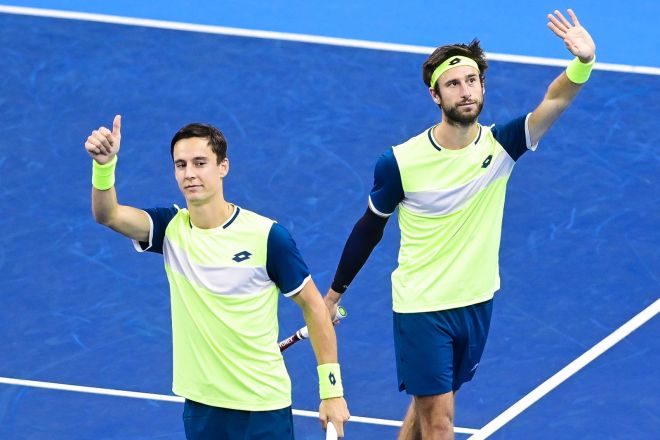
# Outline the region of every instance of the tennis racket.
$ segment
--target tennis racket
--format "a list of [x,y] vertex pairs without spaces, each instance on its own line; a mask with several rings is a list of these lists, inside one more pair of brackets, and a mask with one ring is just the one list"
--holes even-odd
[[[294,334],[278,343],[281,352],[282,352],[294,344],[301,340],[309,338],[309,334],[307,326],[304,326],[294,333]],[[347,316],[346,310],[342,306],[339,306],[335,315],[333,319],[333,324],[336,325],[339,321]]]
[[327,424],[326,433],[326,440],[338,440],[338,434],[332,422],[328,422]]

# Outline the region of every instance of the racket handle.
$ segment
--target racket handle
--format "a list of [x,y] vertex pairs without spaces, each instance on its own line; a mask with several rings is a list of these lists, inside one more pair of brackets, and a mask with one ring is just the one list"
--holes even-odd
[[328,422],[327,424],[326,433],[326,440],[338,440],[338,434],[332,422]]
[[[284,340],[278,343],[279,348],[281,352],[285,350],[297,342],[301,340],[309,338],[309,331],[306,325],[298,330],[295,334]],[[341,306],[339,306],[335,315],[333,319],[333,325],[336,325],[339,321],[347,316],[346,310]]]
[[285,350],[289,347],[297,342],[301,339],[298,335],[299,331],[293,335],[286,339],[278,343],[279,348],[281,352]]
[[[340,320],[347,316],[347,312],[343,307],[339,306],[335,315],[333,319],[333,323],[335,326],[338,322]],[[304,326],[297,331],[295,335],[299,338],[295,342],[299,340],[306,339],[309,337],[308,327]]]

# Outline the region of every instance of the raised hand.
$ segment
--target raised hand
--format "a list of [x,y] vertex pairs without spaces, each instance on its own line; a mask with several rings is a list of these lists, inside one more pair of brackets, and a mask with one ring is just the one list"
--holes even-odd
[[563,40],[567,48],[572,54],[576,56],[584,63],[589,63],[595,58],[595,44],[592,38],[585,28],[581,26],[576,15],[571,8],[566,11],[572,20],[572,24],[563,16],[559,10],[555,10],[554,14],[548,14],[548,26],[553,33]]
[[109,162],[119,152],[121,137],[121,115],[116,115],[113,121],[112,133],[107,127],[101,127],[97,130],[94,130],[87,140],[84,145],[87,152],[95,161],[102,165]]

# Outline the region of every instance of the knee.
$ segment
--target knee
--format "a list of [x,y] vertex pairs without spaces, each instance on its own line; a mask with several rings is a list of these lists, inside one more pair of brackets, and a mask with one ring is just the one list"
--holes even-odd
[[423,439],[448,439],[453,438],[453,427],[454,422],[453,411],[453,401],[448,398],[442,398],[440,396],[428,401],[419,401],[415,408],[416,418],[419,423]]
[[445,438],[453,433],[453,417],[448,414],[443,415],[437,415],[429,420],[428,419],[427,427],[428,431],[433,434],[430,438]]

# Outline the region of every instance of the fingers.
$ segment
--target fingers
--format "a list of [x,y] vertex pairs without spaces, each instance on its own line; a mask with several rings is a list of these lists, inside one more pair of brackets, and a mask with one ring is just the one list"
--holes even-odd
[[336,421],[338,422],[332,421],[334,427],[337,432],[337,434],[339,438],[343,438],[344,436],[344,422],[342,421]]
[[112,133],[107,127],[101,127],[97,130],[94,130],[87,139],[84,145],[86,150],[92,157],[96,159],[100,156],[111,156],[116,153],[119,147],[120,132],[121,126],[121,115],[116,115],[113,121],[113,129]]
[[577,26],[581,26],[579,21],[576,15],[573,10],[569,8],[567,11],[570,17],[573,22],[574,26],[579,27]]
[[555,10],[554,13],[561,22],[566,29],[570,29],[572,26],[570,22],[565,18],[559,10]]
[[[349,420],[350,416],[346,410],[346,414],[344,416],[336,418],[332,418],[329,420],[330,421],[337,432],[339,438],[343,438],[344,436],[344,427],[345,423]],[[327,429],[327,423],[325,428],[323,429]]]
[[113,122],[113,126],[112,135],[119,138],[121,137],[121,115],[116,115],[114,118]]
[[91,142],[88,137],[88,139],[84,145],[87,152],[93,157],[102,154],[100,149],[96,144],[96,143]]
[[554,23],[550,22],[547,25],[550,30],[556,35],[561,38],[564,39],[566,35],[566,32],[560,30]]
[[104,127],[100,127],[98,130],[94,130],[88,138],[88,142],[94,144],[100,152],[100,154],[112,154],[115,141],[110,130]]
[[[567,26],[556,17],[552,14],[548,14],[547,17],[549,21],[548,25],[553,32],[562,38],[568,30],[570,26]],[[558,10],[554,13],[561,15]]]
[[326,430],[328,426],[328,422],[332,422],[340,438],[344,436],[344,423],[348,421],[350,417],[350,413],[346,404],[346,401],[342,398],[334,398],[322,401],[319,411],[319,420],[323,429]]
[[342,398],[334,398],[334,399],[323,400],[319,413],[320,421],[323,429],[326,430],[329,422],[331,422],[336,430],[339,438],[344,437],[344,424],[350,419],[350,413],[346,404],[346,401]]
[[567,12],[572,22],[572,24],[556,9],[553,14],[547,14],[548,21],[547,26],[554,34],[563,40],[569,52],[579,58],[584,62],[590,62],[593,58],[595,54],[595,44],[592,38],[584,27],[580,23],[576,15],[572,9],[568,9]]

